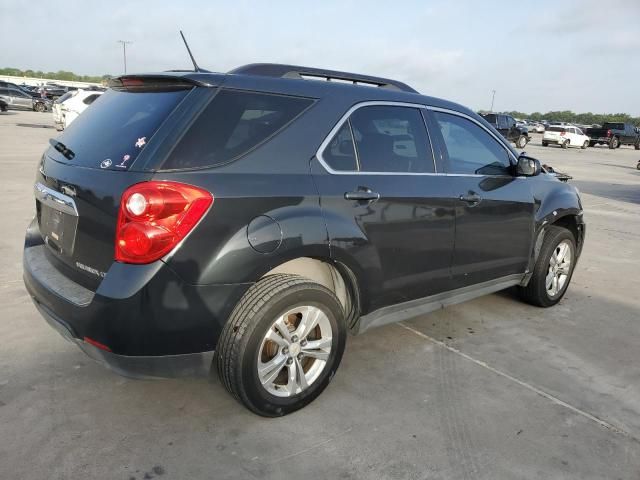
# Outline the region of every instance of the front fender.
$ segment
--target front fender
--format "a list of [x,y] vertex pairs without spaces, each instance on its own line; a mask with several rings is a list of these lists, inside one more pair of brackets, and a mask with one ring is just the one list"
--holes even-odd
[[577,244],[577,255],[579,256],[582,249],[585,231],[583,217],[583,209],[578,191],[573,185],[559,181],[553,178],[543,177],[550,174],[542,174],[540,180],[533,186],[532,190],[534,201],[537,206],[534,218],[534,230],[531,255],[527,271],[523,284],[527,283],[532,273],[544,240],[545,232],[549,225],[560,223],[564,225],[573,223],[576,227],[578,236],[576,240]]

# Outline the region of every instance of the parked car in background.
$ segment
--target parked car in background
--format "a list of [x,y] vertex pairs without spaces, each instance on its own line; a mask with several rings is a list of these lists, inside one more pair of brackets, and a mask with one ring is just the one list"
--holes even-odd
[[515,143],[516,147],[521,149],[525,147],[530,140],[528,129],[522,126],[521,127],[517,126],[516,120],[510,115],[489,113],[481,116],[496,129],[505,138],[509,141]]
[[65,94],[54,101],[52,111],[55,124],[57,130],[61,131],[68,127],[85,109],[105,92],[97,90],[74,90]]
[[34,108],[33,96],[29,94],[17,87],[0,87],[0,97],[7,105],[8,109],[20,109],[33,110]]
[[0,88],[5,89],[5,88],[12,89],[16,89],[21,91],[30,95],[34,95],[33,94],[29,89],[22,85],[18,85],[12,82],[0,81]]
[[615,149],[623,145],[633,145],[636,150],[640,150],[640,129],[632,124],[620,122],[606,122],[599,128],[591,128],[586,131],[591,138],[590,145],[595,146],[596,144],[607,145],[611,149]]
[[288,65],[256,64],[237,68],[228,74],[193,72],[125,76],[111,80],[111,88],[56,139],[52,139],[35,172],[36,215],[26,231],[23,259],[25,285],[35,305],[52,327],[99,362],[128,375],[158,377],[216,368],[222,384],[235,398],[258,415],[281,417],[312,402],[330,383],[340,364],[347,336],[514,286],[526,302],[546,308],[563,299],[582,249],[585,227],[578,189],[543,170],[539,160],[519,154],[494,128],[467,107],[421,94],[403,82],[364,75]]
[[540,133],[544,133],[545,129],[545,126],[541,123],[533,122],[527,126],[529,132]]
[[551,144],[554,145],[558,145],[565,149],[569,147],[579,147],[585,150],[590,144],[590,140],[588,136],[584,134],[580,128],[573,126],[561,126],[553,125],[546,129],[542,141],[542,145],[545,147]]

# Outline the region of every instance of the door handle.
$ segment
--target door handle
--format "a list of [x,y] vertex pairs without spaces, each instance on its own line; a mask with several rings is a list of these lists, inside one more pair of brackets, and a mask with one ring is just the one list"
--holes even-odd
[[381,194],[374,192],[370,189],[365,187],[359,187],[359,189],[355,191],[345,193],[343,197],[347,200],[363,201],[368,202],[379,200]]
[[469,206],[474,206],[478,204],[479,204],[482,199],[482,197],[474,192],[470,192],[467,194],[462,194],[459,196],[459,200],[469,204]]

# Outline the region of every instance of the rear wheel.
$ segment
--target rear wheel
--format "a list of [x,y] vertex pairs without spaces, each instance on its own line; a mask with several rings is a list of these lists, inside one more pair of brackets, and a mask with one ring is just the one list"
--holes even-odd
[[619,140],[617,137],[613,137],[609,143],[609,148],[611,149],[615,149],[619,147]]
[[542,144],[543,147],[547,147],[548,146],[548,142],[543,141]]
[[39,102],[34,105],[34,110],[37,112],[44,112],[46,109],[45,105],[43,103]]
[[567,140],[566,141],[562,143],[562,147],[563,149],[567,149],[569,146],[570,142],[571,141]]
[[521,149],[525,148],[527,144],[528,140],[526,136],[525,135],[521,135],[517,140],[516,142],[516,146]]
[[589,146],[592,147],[593,147],[598,143],[596,142],[589,142]]
[[634,146],[635,150],[640,150],[640,143],[636,143]]
[[565,228],[554,226],[549,226],[546,232],[544,240],[530,280],[527,286],[519,288],[521,298],[528,303],[542,307],[549,307],[558,303],[564,295],[570,282],[576,262],[576,244],[572,233]]
[[589,141],[585,141],[582,146],[581,148],[583,149],[587,149],[590,145],[590,142]]
[[229,392],[248,408],[259,415],[271,417],[285,415],[305,406],[319,396],[332,379],[339,365],[345,347],[346,333],[343,308],[334,294],[323,286],[299,276],[280,274],[265,277],[250,288],[235,308],[223,330],[216,351],[217,370],[221,380]]

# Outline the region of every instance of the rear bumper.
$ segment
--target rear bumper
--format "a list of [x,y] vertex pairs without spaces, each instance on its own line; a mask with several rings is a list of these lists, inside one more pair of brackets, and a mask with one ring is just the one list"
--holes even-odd
[[[119,373],[136,377],[166,377],[203,372],[202,365],[208,367],[220,333],[230,313],[250,284],[193,285],[183,282],[166,264],[159,262],[147,265],[131,265],[114,263],[97,289],[93,291],[74,282],[57,269],[39,235],[36,225],[32,224],[28,230],[23,257],[23,277],[26,288],[38,310],[51,326],[93,358]],[[109,351],[97,348],[85,339],[104,345]]]
[[122,376],[139,379],[170,378],[188,376],[203,376],[208,375],[215,351],[177,355],[155,356],[133,356],[119,355],[99,348],[77,337],[70,326],[65,322],[57,317],[34,297],[31,297],[37,309],[50,326],[68,341],[76,345],[88,356],[105,367]]

